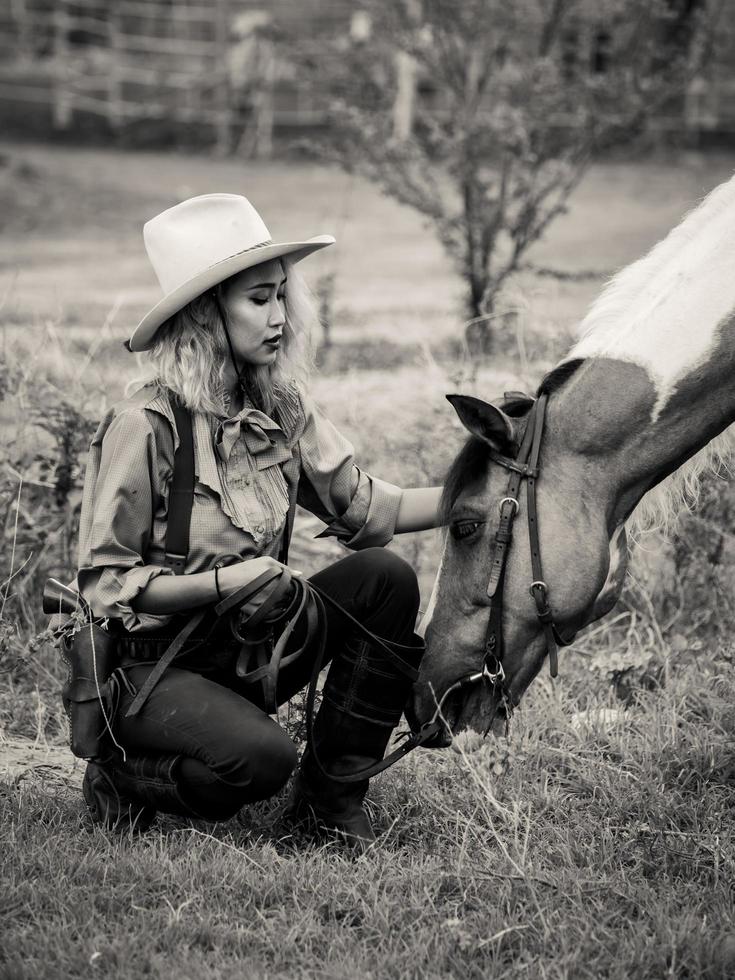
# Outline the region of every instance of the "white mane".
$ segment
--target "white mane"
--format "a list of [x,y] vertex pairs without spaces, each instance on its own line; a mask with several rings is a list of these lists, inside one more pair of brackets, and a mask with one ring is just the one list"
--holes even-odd
[[699,500],[703,481],[707,476],[721,474],[724,478],[732,475],[731,465],[735,451],[735,425],[722,433],[644,496],[627,523],[629,534],[634,539],[645,531],[660,530],[668,534],[674,527],[677,519],[682,511],[695,509]]
[[[719,327],[735,310],[735,176],[712,191],[692,212],[644,257],[625,268],[610,281],[579,326],[579,340],[565,359],[609,357],[637,364],[647,371],[657,391],[653,421],[661,414],[680,381],[711,358]],[[735,426],[721,434],[643,498],[630,520],[634,532],[656,527],[668,530],[682,509],[696,506],[703,476],[727,468],[735,447]]]

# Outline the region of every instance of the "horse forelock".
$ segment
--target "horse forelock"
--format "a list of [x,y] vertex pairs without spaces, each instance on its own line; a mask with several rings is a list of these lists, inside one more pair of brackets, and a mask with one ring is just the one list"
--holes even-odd
[[478,480],[486,474],[489,461],[488,448],[484,442],[475,436],[470,436],[452,463],[445,478],[439,508],[440,524],[445,527],[448,523],[451,510],[463,489],[469,484]]

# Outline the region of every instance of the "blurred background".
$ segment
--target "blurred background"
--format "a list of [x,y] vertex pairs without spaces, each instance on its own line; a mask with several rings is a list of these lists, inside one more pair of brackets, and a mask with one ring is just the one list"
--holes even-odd
[[[364,0],[211,0],[3,0],[0,7],[0,322],[2,328],[0,502],[5,540],[2,618],[4,655],[28,662],[30,640],[44,630],[38,599],[45,576],[73,577],[80,492],[89,438],[102,414],[138,371],[121,343],[160,294],[142,246],[143,221],[181,199],[214,190],[244,193],[260,211],[275,238],[334,233],[338,244],[304,264],[322,321],[316,346],[315,396],[356,446],[359,465],[403,486],[438,483],[464,439],[443,394],[460,389],[489,399],[509,389],[532,389],[568,348],[584,311],[609,276],[656,244],[713,186],[731,176],[735,159],[735,3],[722,0]],[[643,541],[617,625],[598,637],[611,659],[597,661],[621,682],[677,646],[681,656],[709,630],[716,637],[727,632],[719,610],[731,600],[733,498],[727,481],[714,478],[705,489],[705,509],[683,520],[673,539],[652,533]],[[393,545],[416,565],[427,602],[440,550],[439,534],[405,535]],[[339,544],[312,540],[320,522],[301,514],[292,561],[309,571],[341,554]]]

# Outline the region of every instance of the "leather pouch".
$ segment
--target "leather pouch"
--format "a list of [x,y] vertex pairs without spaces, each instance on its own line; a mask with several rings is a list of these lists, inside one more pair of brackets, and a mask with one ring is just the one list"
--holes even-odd
[[63,637],[60,650],[68,669],[67,677],[62,690],[62,700],[70,723],[70,745],[73,755],[83,759],[90,759],[100,756],[103,748],[102,742],[106,731],[105,713],[110,714],[111,706],[109,679],[117,665],[116,637],[94,623],[84,626],[75,633]]

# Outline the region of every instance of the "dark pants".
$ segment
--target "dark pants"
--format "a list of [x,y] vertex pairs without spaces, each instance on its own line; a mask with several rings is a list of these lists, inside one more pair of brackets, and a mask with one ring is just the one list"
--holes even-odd
[[[297,762],[296,747],[284,730],[258,706],[258,688],[241,684],[233,671],[206,674],[171,667],[159,682],[138,715],[129,719],[124,716],[133,696],[124,690],[115,723],[116,738],[132,756],[183,755],[180,771],[180,795],[195,814],[211,819],[227,819],[245,804],[270,797],[286,783]],[[372,548],[351,555],[312,576],[311,580],[376,635],[400,643],[410,643],[418,612],[419,596],[415,572],[403,559],[381,548]],[[308,653],[281,671],[278,687],[278,704],[286,702],[308,683],[313,663]],[[327,645],[325,661],[337,660],[350,635],[350,623],[327,605]],[[140,664],[125,671],[134,688],[141,687],[152,667]]]

